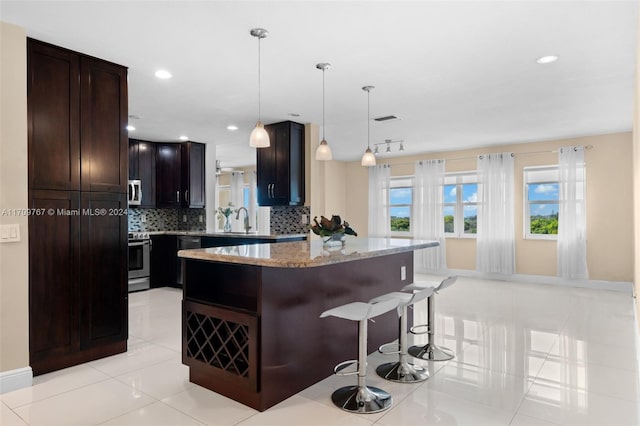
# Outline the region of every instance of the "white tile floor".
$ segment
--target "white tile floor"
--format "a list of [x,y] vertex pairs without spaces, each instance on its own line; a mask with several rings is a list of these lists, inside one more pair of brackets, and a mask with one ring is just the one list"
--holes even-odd
[[[640,425],[640,387],[633,300],[630,295],[611,292],[460,278],[454,286],[442,292],[437,300],[438,343],[456,350],[457,357],[450,362],[425,364],[433,376],[425,383],[409,385],[386,382],[374,375],[375,366],[389,359],[376,353],[369,357],[370,383],[388,390],[394,397],[394,406],[388,412],[369,415],[353,415],[335,408],[330,401],[330,394],[335,388],[351,383],[352,378],[332,376],[262,413],[188,382],[188,369],[181,364],[180,291],[175,289],[156,289],[130,295],[130,335],[129,352],[34,378],[34,386],[0,396],[0,425],[301,425],[474,425],[588,425],[609,426]],[[424,306],[417,306],[415,315],[424,316]]]

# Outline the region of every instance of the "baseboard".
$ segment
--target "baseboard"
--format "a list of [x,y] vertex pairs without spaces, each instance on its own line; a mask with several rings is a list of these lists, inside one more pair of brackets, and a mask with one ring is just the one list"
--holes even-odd
[[26,367],[7,371],[0,372],[0,394],[23,388],[32,386],[33,374],[31,367]]
[[634,295],[634,287],[632,282],[620,281],[584,280],[570,280],[554,276],[533,275],[523,274],[493,274],[483,273],[471,270],[455,269],[449,269],[437,272],[429,271],[416,271],[417,273],[445,275],[455,275],[474,278],[502,281],[507,281],[558,286],[584,288],[613,291],[625,293],[630,295]]

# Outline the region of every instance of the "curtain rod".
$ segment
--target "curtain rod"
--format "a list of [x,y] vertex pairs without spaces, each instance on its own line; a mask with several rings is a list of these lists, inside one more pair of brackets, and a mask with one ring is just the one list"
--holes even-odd
[[[532,155],[546,153],[559,153],[559,148],[554,150],[547,150],[533,151],[523,152],[511,153],[513,157]],[[478,154],[480,155],[473,156],[461,157],[446,159],[434,159],[432,160],[449,161],[456,161],[477,159],[480,156],[485,154]],[[381,165],[390,165],[388,166],[397,165],[411,165],[415,164],[415,161],[414,162],[394,163],[381,163]],[[593,145],[584,146],[584,149],[587,150],[593,149]],[[427,160],[415,160],[417,161],[429,161]]]

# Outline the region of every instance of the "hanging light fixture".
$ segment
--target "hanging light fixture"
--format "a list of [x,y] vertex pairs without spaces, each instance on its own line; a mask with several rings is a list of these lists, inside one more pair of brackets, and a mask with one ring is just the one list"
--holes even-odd
[[322,100],[322,139],[316,151],[315,156],[316,160],[325,161],[332,160],[332,154],[331,149],[325,139],[325,87],[324,74],[326,70],[330,68],[330,63],[319,63],[315,67],[322,70],[323,79]]
[[267,37],[268,31],[261,28],[255,28],[250,31],[251,36],[258,38],[258,120],[255,127],[251,133],[250,138],[250,147],[262,148],[271,146],[268,133],[267,133],[261,120],[261,103],[260,66],[260,40]]
[[370,90],[374,89],[374,86],[365,86],[361,89],[367,92],[367,101],[368,105],[367,120],[367,127],[368,131],[367,142],[367,148],[362,156],[361,165],[368,167],[376,165],[376,161],[375,157],[370,148],[370,101],[369,97],[370,93]]

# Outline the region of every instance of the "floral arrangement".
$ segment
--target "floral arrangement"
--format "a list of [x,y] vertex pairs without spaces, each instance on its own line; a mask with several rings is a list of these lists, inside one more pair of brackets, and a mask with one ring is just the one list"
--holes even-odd
[[229,202],[227,207],[218,207],[217,211],[218,211],[217,217],[220,221],[223,217],[226,219],[234,212],[233,207],[234,207],[233,203]]
[[319,223],[316,216],[313,220],[314,224],[309,227],[313,233],[322,237],[329,237],[336,234],[343,234],[357,236],[356,231],[352,229],[347,221],[342,221],[339,215],[332,215],[331,220],[323,216],[322,215]]

